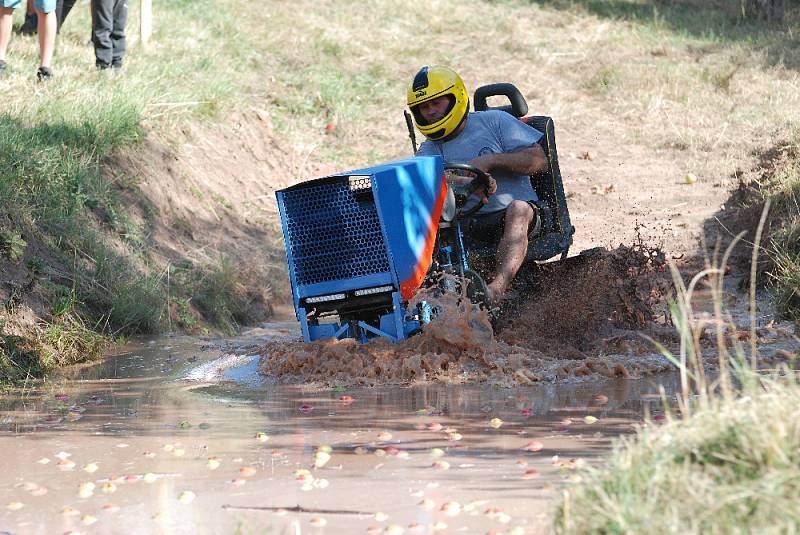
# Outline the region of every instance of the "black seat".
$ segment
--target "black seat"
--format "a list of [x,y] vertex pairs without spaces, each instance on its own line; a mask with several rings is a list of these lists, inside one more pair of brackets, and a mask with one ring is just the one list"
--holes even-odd
[[[571,224],[558,161],[553,120],[546,116],[525,116],[529,110],[525,99],[516,87],[509,83],[498,83],[480,87],[475,91],[474,98],[475,112],[495,109],[507,112],[544,134],[539,143],[546,154],[549,164],[547,170],[530,177],[532,185],[539,198],[539,214],[541,221],[541,229],[530,242],[526,257],[526,261],[544,261],[559,255],[566,259],[575,229]],[[497,96],[506,97],[511,104],[496,106],[488,106],[488,98]]]

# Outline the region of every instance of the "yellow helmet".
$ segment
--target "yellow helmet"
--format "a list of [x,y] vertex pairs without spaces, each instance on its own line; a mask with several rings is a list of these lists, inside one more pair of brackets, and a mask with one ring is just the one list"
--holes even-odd
[[[450,68],[442,66],[424,66],[415,76],[409,87],[407,95],[407,104],[413,115],[416,126],[423,135],[432,140],[441,140],[446,138],[456,131],[466,117],[469,110],[469,98],[465,87],[459,75]],[[423,103],[443,96],[449,97],[450,103],[443,118],[430,124],[420,114],[418,106]]]

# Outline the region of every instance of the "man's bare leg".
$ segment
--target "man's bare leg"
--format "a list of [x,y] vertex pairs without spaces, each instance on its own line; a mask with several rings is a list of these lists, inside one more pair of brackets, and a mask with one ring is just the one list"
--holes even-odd
[[47,13],[37,10],[38,26],[38,38],[40,50],[40,66],[50,68],[54,52],[57,27],[57,16],[55,11]]
[[490,301],[495,301],[502,298],[522,265],[527,253],[529,226],[534,216],[534,209],[526,201],[514,201],[506,208],[504,231],[497,252],[495,275],[492,281],[488,286]]
[[12,31],[13,15],[13,8],[0,8],[0,61],[5,61],[9,42]]

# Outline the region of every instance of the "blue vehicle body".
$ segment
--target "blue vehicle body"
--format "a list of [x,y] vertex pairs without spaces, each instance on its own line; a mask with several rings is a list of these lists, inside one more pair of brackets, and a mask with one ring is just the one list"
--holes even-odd
[[295,310],[305,341],[333,338],[354,338],[364,341],[378,335],[396,342],[407,337],[429,319],[429,313],[424,304],[410,310],[408,304],[423,282],[430,266],[442,208],[447,193],[441,157],[433,156],[396,161],[301,183],[276,192],[281,219]]

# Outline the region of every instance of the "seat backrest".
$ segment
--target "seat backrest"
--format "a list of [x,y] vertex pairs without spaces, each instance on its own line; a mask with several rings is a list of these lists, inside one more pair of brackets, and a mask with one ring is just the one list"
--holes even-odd
[[[507,83],[496,83],[479,87],[474,94],[474,105],[475,111],[483,111],[491,109],[504,111],[518,118],[524,117],[528,111],[528,106],[522,94],[513,84]],[[507,97],[510,103],[509,105],[493,106],[488,106],[488,99],[495,96],[502,96]]]
[[[476,90],[474,100],[476,112],[494,109],[505,111],[513,115],[526,124],[542,132],[543,136],[539,142],[548,159],[548,170],[531,176],[531,183],[539,199],[546,202],[553,214],[553,228],[544,229],[543,234],[530,245],[527,257],[532,260],[545,260],[560,254],[566,255],[572,240],[574,228],[571,224],[558,161],[553,120],[546,116],[534,116],[524,117],[528,109],[527,103],[517,88],[510,83],[484,85]],[[510,100],[510,105],[488,107],[488,98],[493,96],[505,96]]]
[[[562,231],[565,227],[564,221],[558,216],[562,211],[566,211],[566,202],[559,165],[554,130],[554,123],[551,117],[544,116],[532,116],[519,119],[544,134],[539,143],[547,157],[549,166],[547,170],[531,176],[531,182],[539,198],[548,202],[556,214],[554,222],[557,231]],[[563,203],[559,202],[563,197]]]

